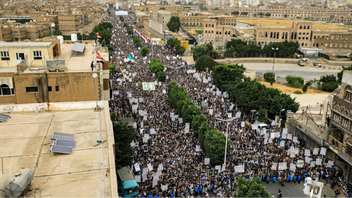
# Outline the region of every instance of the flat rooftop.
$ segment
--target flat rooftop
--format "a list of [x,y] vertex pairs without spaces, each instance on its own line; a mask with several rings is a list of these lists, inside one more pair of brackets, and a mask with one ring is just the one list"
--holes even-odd
[[[34,171],[34,177],[29,190],[25,196],[30,197],[112,197],[110,174],[108,170],[109,164],[109,154],[107,142],[107,128],[105,122],[106,111],[96,112],[92,109],[86,110],[61,111],[41,112],[30,112],[10,113],[11,118],[5,123],[0,123],[0,157],[3,157],[5,171],[12,168],[12,176],[24,166]],[[61,154],[54,154],[50,152],[50,142],[53,132],[57,132],[72,133],[76,142],[76,146],[73,150],[73,154],[69,155]],[[100,138],[100,124],[102,128],[103,149],[96,143]],[[104,170],[102,167],[102,153],[104,161]]]

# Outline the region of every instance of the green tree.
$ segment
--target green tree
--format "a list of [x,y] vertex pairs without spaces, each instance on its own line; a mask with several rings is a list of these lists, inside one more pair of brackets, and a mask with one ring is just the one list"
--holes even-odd
[[261,17],[265,16],[264,15],[264,13],[261,12],[257,14],[260,16]]
[[212,70],[214,66],[218,65],[219,64],[208,56],[200,56],[197,61],[195,65],[195,68],[199,71],[205,71],[206,69],[207,68],[211,70]]
[[241,15],[245,15],[244,16],[248,15],[248,12],[242,12]]
[[180,46],[181,44],[180,40],[179,40],[176,38],[171,38],[167,41],[167,45],[168,45],[172,48],[174,48]]
[[149,48],[147,47],[142,47],[141,50],[141,55],[144,57],[148,55],[149,53]]
[[194,31],[198,34],[203,34],[203,30],[196,30]]
[[222,90],[225,83],[231,81],[237,82],[244,78],[244,75],[243,75],[245,68],[243,65],[233,64],[235,65],[230,65],[224,64],[226,65],[218,65],[213,68],[213,77],[214,85],[215,85],[220,89]]
[[114,123],[113,127],[115,142],[115,158],[116,168],[119,169],[123,167],[132,165],[133,162],[134,150],[131,146],[130,143],[136,138],[137,134],[132,127],[127,127],[128,123],[121,120],[119,122],[115,123]]
[[234,11],[230,13],[232,14],[230,15],[239,15],[239,11]]
[[265,16],[270,17],[271,15],[271,13],[265,13]]
[[182,46],[177,46],[176,49],[177,54],[181,55],[182,54],[185,52],[185,48]]
[[151,60],[149,65],[150,67],[150,71],[151,69],[152,73],[156,74],[161,71],[164,71],[164,67],[165,68],[163,63],[161,63],[159,59],[154,59],[152,60]]
[[193,3],[191,2],[189,2],[188,5],[193,5]]
[[236,193],[237,197],[270,197],[270,193],[266,191],[265,187],[262,186],[259,180],[259,176],[254,179],[247,180],[241,176],[237,179],[236,183],[237,181],[238,190],[237,188]]
[[258,111],[258,121],[261,122],[265,122],[266,120],[266,116],[265,118],[266,113],[266,109],[264,109],[260,107]]
[[268,72],[264,74],[264,78],[266,82],[268,82],[272,85],[275,81],[275,73],[269,72]]
[[59,30],[54,30],[53,33],[55,35],[62,35],[62,32]]
[[199,9],[202,10],[204,10],[205,6],[204,8],[204,3],[200,3],[199,5]]
[[209,56],[212,51],[213,51],[213,47],[212,44],[207,44],[205,45],[198,45],[192,48],[191,53],[192,51],[194,61],[197,61],[199,57],[205,55],[205,56]]
[[199,127],[200,127],[203,122],[207,122],[207,118],[202,114],[199,114],[195,116],[192,121],[191,126],[191,127],[193,130],[194,135],[198,136]]
[[276,51],[276,57],[281,56],[293,56],[297,51],[298,53],[298,49],[300,46],[298,42],[294,42],[290,41],[291,42],[285,41],[284,42],[274,43],[269,43],[269,44],[264,46],[262,52],[268,54],[273,54],[273,52],[272,48],[277,48],[280,50]]
[[[216,165],[223,164],[224,157],[225,145],[226,140],[225,136],[218,132],[215,128],[212,127],[207,130],[205,134],[204,147],[205,152],[207,157],[209,157],[211,165]],[[227,149],[227,157],[228,157],[231,150],[231,142],[232,141],[228,140]]]
[[304,79],[301,77],[297,77],[289,75],[287,76],[285,77],[287,78],[285,78],[288,83],[288,86],[291,87],[298,88],[302,88],[304,84]]
[[338,87],[338,82],[336,76],[332,75],[325,75],[327,76],[322,76],[319,81],[321,84],[322,82],[321,86],[321,90],[324,91],[332,92],[333,91]]
[[348,67],[342,66],[342,71],[340,71],[337,75],[338,80],[337,80],[339,85],[340,83],[341,85],[343,74],[343,72],[346,70],[352,70],[352,65]]
[[163,71],[159,71],[156,75],[158,79],[158,81],[165,81],[166,79],[167,74]]
[[179,17],[175,16],[172,16],[170,19],[170,20],[167,24],[168,29],[173,32],[178,32],[181,26],[181,22]]
[[110,75],[113,74],[113,73],[116,68],[117,67],[113,65],[109,65],[109,69]]
[[307,82],[302,88],[303,93],[307,93],[306,92],[308,88],[309,87],[313,84],[313,80],[311,80]]

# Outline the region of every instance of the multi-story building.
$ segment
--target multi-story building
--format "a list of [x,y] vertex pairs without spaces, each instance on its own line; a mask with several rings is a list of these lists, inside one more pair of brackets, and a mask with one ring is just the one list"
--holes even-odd
[[80,14],[76,14],[78,15],[59,15],[58,19],[59,21],[59,30],[64,34],[68,34],[72,32],[76,32],[78,29],[82,27],[83,16]]
[[335,154],[335,158],[336,164],[340,166],[344,171],[343,175],[346,180],[351,190],[352,184],[352,173],[351,169],[352,163],[352,107],[352,71],[344,71],[339,95],[335,95],[333,99],[332,107],[331,111],[330,124],[328,136],[328,145],[330,150]]
[[46,35],[49,35],[51,30],[50,21],[44,22],[46,21],[28,22],[25,24],[15,23],[14,21],[10,21],[2,20],[0,30],[0,41],[8,41],[6,42],[15,41],[23,41],[28,39],[32,40],[36,39],[41,38]]
[[206,41],[222,41],[224,42],[232,39],[233,37],[234,39],[235,31],[235,26],[231,25],[226,25],[228,21],[220,20],[217,18],[215,17],[213,18],[206,19],[205,18],[203,28],[204,26],[203,33],[203,40]]
[[236,26],[236,23],[237,17],[233,16],[225,15],[216,15],[211,13],[205,12],[194,12],[192,13],[182,13],[182,16],[180,16],[180,20],[182,25],[187,26],[203,26],[204,24],[204,20],[211,18],[216,18],[220,26],[221,25],[227,25]]

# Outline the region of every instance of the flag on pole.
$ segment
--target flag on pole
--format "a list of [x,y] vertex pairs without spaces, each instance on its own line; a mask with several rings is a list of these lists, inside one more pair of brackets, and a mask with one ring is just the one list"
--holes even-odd
[[104,58],[103,58],[99,55],[98,51],[96,51],[97,55],[96,59],[97,57],[97,62],[100,62],[104,64],[105,61]]
[[99,32],[96,32],[97,38],[97,39],[101,39],[102,38],[99,34]]

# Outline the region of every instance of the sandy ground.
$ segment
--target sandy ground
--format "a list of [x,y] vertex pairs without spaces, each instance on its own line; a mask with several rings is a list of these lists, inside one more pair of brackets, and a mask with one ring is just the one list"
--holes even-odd
[[[275,83],[272,85],[270,85],[270,83],[263,81],[261,81],[259,82],[271,88],[276,88],[280,90],[284,93],[293,94],[294,91],[298,90],[302,91],[302,89],[300,88],[295,88],[289,87],[285,84],[279,83]],[[304,94],[330,94],[330,92],[326,92],[313,88],[308,88],[307,92]]]
[[[293,20],[278,19],[266,18],[237,18],[237,21],[249,24],[254,24],[258,26],[260,26],[259,25],[264,27],[267,26],[288,27],[292,27],[292,24]],[[350,28],[348,27],[340,26],[328,24],[314,23],[313,27],[315,28],[313,29],[326,30],[347,30]],[[295,20],[296,22],[300,20]]]

